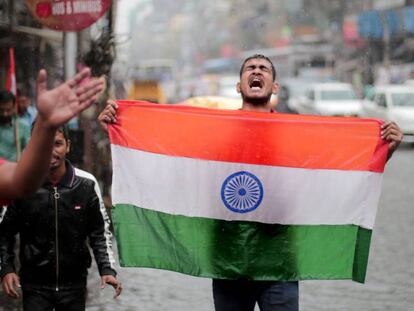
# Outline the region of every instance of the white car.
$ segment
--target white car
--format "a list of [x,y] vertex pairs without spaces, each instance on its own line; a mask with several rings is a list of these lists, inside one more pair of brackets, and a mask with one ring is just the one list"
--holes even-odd
[[363,103],[361,114],[364,117],[372,117],[381,119],[387,121],[395,121],[401,129],[404,135],[403,141],[410,143],[414,143],[414,85],[384,85],[380,86],[374,87]]
[[359,116],[361,109],[361,102],[357,97],[351,84],[335,82],[333,83],[319,83],[311,85],[305,95],[300,101],[298,107],[298,112],[304,114],[314,114],[330,116]]

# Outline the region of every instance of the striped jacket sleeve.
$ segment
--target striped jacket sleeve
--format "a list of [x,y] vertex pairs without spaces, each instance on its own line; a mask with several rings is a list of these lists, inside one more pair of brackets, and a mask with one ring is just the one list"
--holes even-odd
[[89,192],[88,202],[89,240],[90,245],[93,251],[100,275],[116,275],[114,254],[112,248],[112,234],[110,230],[110,219],[105,208],[98,183],[92,175],[76,168],[76,174],[91,180]]

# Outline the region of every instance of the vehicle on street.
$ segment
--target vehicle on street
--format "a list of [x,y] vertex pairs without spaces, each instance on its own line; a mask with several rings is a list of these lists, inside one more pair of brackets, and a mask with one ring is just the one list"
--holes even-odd
[[174,76],[175,78],[175,62],[170,59],[151,59],[149,60],[141,61],[130,68],[130,79],[131,85],[128,91],[128,100],[143,100],[158,103],[165,104],[173,100],[175,91]]
[[285,104],[288,110],[295,112],[298,110],[299,101],[303,100],[309,87],[312,82],[306,79],[294,78],[287,78],[280,81],[279,97],[279,101]]
[[241,109],[242,105],[242,101],[240,97],[238,99],[236,98],[217,96],[197,96],[188,99],[180,103],[181,104],[196,107],[200,107],[218,109],[225,109],[234,110]]
[[366,117],[372,117],[381,119],[385,121],[395,121],[401,129],[404,135],[403,141],[410,143],[414,143],[414,85],[383,85],[381,86],[377,86],[372,89],[369,94],[364,100],[362,105],[361,116]]
[[301,97],[297,104],[297,109],[300,114],[313,114],[331,116],[357,116],[360,114],[361,106],[361,102],[356,95],[351,84],[336,82],[331,82],[329,83],[321,83],[311,84],[308,88],[305,95]]

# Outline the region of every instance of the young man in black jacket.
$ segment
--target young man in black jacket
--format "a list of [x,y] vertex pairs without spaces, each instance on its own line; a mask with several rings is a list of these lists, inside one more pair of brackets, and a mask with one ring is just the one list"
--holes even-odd
[[[109,219],[105,209],[97,182],[93,175],[73,167],[66,159],[70,146],[66,128],[60,128],[56,133],[49,173],[43,186],[33,195],[16,201],[8,207],[4,215],[0,219],[0,273],[3,289],[8,296],[15,298],[19,297],[16,287],[22,287],[23,295],[23,310],[28,311],[53,310],[85,310],[87,270],[91,263],[91,258],[88,246],[88,242],[93,251],[101,277],[102,288],[108,283],[115,288],[115,297],[119,296],[122,290],[121,283],[117,280],[112,249],[111,234],[109,230]],[[15,236],[18,232],[20,236],[20,279],[17,275],[14,266],[14,252]]]

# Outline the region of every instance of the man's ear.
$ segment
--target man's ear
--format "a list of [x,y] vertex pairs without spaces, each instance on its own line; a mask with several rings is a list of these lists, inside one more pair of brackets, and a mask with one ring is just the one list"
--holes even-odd
[[272,86],[272,93],[274,94],[278,94],[279,90],[279,84],[278,82],[274,82]]
[[241,93],[241,86],[239,81],[236,86],[236,89],[238,93]]

